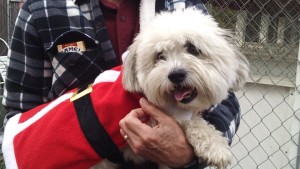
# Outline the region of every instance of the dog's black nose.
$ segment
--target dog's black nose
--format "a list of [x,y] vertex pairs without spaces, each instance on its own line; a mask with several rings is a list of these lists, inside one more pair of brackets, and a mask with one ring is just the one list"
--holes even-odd
[[182,69],[179,69],[175,70],[169,73],[168,78],[172,83],[178,84],[185,80],[186,76],[186,71]]

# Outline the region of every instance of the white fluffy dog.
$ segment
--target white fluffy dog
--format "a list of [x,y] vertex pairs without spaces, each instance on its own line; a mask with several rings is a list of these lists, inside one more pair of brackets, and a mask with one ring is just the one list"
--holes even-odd
[[[237,90],[241,88],[247,79],[249,70],[249,65],[246,59],[232,43],[232,36],[228,31],[221,29],[211,16],[203,14],[201,11],[189,8],[185,10],[179,10],[172,12],[164,12],[156,16],[138,35],[129,49],[129,53],[124,62],[123,69],[123,83],[125,90],[132,92],[140,92],[144,93],[148,100],[162,109],[178,120],[184,131],[188,140],[193,147],[196,155],[209,164],[218,168],[223,168],[230,164],[232,156],[228,146],[228,142],[219,131],[202,119],[201,113],[205,110],[227,98],[229,89]],[[136,157],[127,157],[134,160]]]
[[[120,133],[119,122],[131,110],[139,106],[137,102],[143,93],[149,101],[156,105],[178,121],[186,135],[187,139],[194,149],[196,155],[209,165],[224,168],[229,164],[232,156],[226,138],[211,125],[206,122],[202,117],[203,112],[227,98],[229,90],[237,90],[241,88],[248,77],[249,67],[247,60],[233,44],[231,35],[228,31],[221,29],[211,16],[207,15],[196,9],[188,8],[188,9],[158,14],[143,27],[128,50],[129,51],[121,71],[121,67],[101,73],[96,79],[94,83],[84,90],[76,89],[70,91],[51,102],[36,107],[25,113],[20,113],[9,119],[6,125],[2,147],[5,161],[7,168],[87,168],[101,162],[92,168],[110,169],[119,168],[116,164],[111,163],[107,159],[116,152],[121,162],[125,164],[118,150],[127,144]],[[141,162],[141,157],[137,157],[128,146],[124,150],[125,159],[129,159],[135,162]],[[104,147],[111,143],[115,143],[116,147],[110,148]]]

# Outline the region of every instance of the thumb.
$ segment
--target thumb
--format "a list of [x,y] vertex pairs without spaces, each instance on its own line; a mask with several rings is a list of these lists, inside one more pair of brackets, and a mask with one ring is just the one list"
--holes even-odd
[[147,114],[152,118],[158,121],[160,121],[160,119],[165,118],[167,116],[166,113],[165,113],[158,108],[154,105],[149,102],[144,98],[141,98],[139,101],[141,107],[143,111]]

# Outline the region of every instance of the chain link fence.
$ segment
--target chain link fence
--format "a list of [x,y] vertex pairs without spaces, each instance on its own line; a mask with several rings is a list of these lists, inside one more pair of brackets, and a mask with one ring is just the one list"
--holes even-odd
[[236,1],[228,0],[223,1],[215,0],[210,0],[206,2],[210,12],[222,26],[233,30],[236,38],[236,45],[240,47],[251,63],[251,75],[244,89],[237,93],[241,105],[242,113],[242,119],[240,127],[235,137],[232,147],[232,151],[235,157],[234,161],[230,168],[239,169],[252,169],[256,168],[265,169],[300,169],[300,156],[299,142],[300,118],[300,61],[299,47],[300,31],[300,0],[240,0]]
[[[234,159],[232,165],[228,168],[235,169],[300,169],[300,149],[299,145],[300,117],[300,49],[299,45],[300,35],[300,0],[239,0],[235,1],[231,0],[205,0],[206,5],[211,15],[213,15],[222,27],[230,29],[235,33],[236,41],[236,45],[240,47],[251,63],[251,75],[243,90],[236,93],[241,105],[242,115],[241,123],[232,145],[232,151],[234,154]],[[0,38],[9,43],[14,23],[18,10],[18,2],[9,0],[0,0]],[[0,58],[0,74],[5,76],[5,69],[6,61]],[[4,44],[0,44],[0,56],[7,56],[7,50]],[[0,91],[2,91],[3,80],[0,78]],[[3,119],[4,110],[1,106],[1,116]],[[1,168],[5,168],[3,164]]]

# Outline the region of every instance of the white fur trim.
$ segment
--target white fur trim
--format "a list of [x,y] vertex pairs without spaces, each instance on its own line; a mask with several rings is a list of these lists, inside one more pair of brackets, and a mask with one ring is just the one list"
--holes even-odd
[[115,82],[116,80],[119,76],[120,75],[120,71],[110,70],[106,70],[108,71],[105,71],[102,73],[98,75],[93,84],[93,85],[103,82]]
[[146,24],[150,22],[155,15],[155,4],[156,0],[141,0],[140,7],[140,30],[142,30],[145,26]]
[[4,134],[3,138],[2,149],[4,159],[6,168],[12,169],[16,169],[18,168],[17,166],[14,149],[13,142],[13,140],[16,135],[15,130],[14,130],[18,124],[21,114],[17,114],[9,119],[6,125]]
[[[16,115],[9,119],[6,125],[3,138],[2,149],[4,157],[6,167],[10,169],[17,169],[18,167],[16,161],[16,159],[14,149],[14,144],[13,146],[15,136],[17,135],[28,127],[36,122],[49,112],[51,110],[58,105],[67,100],[73,95],[73,92],[69,93],[67,93],[58,98],[49,104],[34,115],[34,116],[22,123],[19,123],[21,115],[23,115],[21,113]],[[109,70],[104,72],[97,77],[94,83],[94,84],[102,82],[115,82],[118,77],[119,77],[120,73],[120,71]]]
[[10,169],[17,169],[18,167],[16,162],[14,148],[13,141],[16,135],[18,134],[37,121],[47,114],[48,112],[59,104],[65,101],[70,98],[73,94],[74,93],[68,93],[64,95],[63,95],[49,104],[37,113],[32,117],[26,121],[22,123],[19,123],[20,117],[21,117],[21,113],[16,115],[10,119],[8,121],[5,128],[3,139],[2,148],[6,167]]

